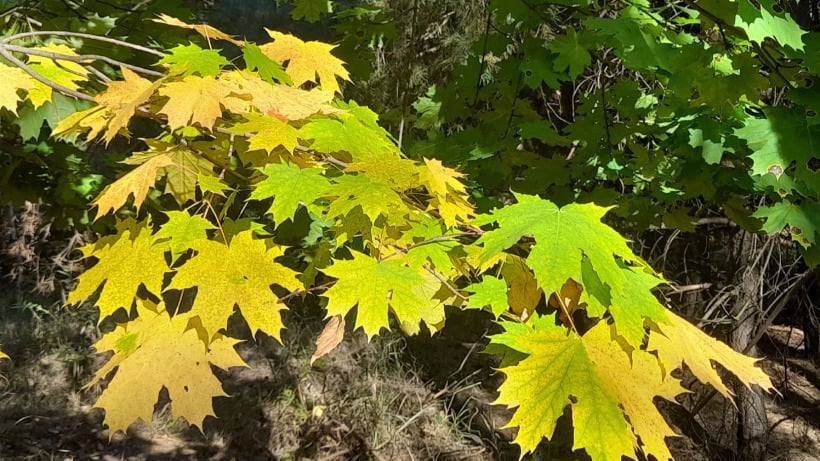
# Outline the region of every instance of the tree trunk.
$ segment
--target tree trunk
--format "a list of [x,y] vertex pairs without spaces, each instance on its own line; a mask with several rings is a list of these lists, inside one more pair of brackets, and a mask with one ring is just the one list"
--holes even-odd
[[[735,276],[735,284],[737,291],[736,303],[733,309],[735,324],[730,338],[731,346],[736,350],[755,356],[757,352],[756,347],[749,342],[755,337],[760,321],[760,304],[761,262],[758,260],[760,237],[741,231],[738,236],[737,257],[738,269]],[[739,413],[737,432],[737,447],[739,459],[750,461],[764,461],[767,455],[768,433],[768,422],[761,389],[757,388],[749,389],[739,384],[736,388],[736,402]]]

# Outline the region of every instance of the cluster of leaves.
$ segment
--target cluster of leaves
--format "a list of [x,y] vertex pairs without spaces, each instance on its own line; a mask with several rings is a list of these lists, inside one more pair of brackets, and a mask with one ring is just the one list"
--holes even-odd
[[[411,156],[434,156],[470,174],[480,192],[479,209],[495,207],[510,187],[519,192],[545,194],[557,203],[592,202],[605,206],[617,205],[615,214],[625,226],[640,230],[656,225],[692,232],[701,218],[721,214],[748,230],[789,235],[810,266],[820,263],[817,240],[820,229],[820,161],[815,148],[820,123],[817,80],[820,75],[820,33],[803,31],[774,0],[691,1],[657,2],[634,0],[620,2],[491,0],[485,3],[483,33],[471,35],[473,46],[461,63],[414,102],[416,136],[405,135],[403,145]],[[374,2],[368,13],[384,19],[352,33],[370,33],[372,39],[396,36],[395,31],[385,31],[401,13],[397,2]],[[336,13],[342,24],[362,7]],[[295,0],[296,5],[318,2]]]
[[326,353],[349,321],[371,338],[386,328],[397,327],[409,334],[442,329],[447,306],[487,311],[504,331],[491,337],[489,349],[504,354],[499,402],[516,409],[509,425],[519,427],[516,441],[526,453],[553,434],[557,419],[570,407],[575,431],[574,445],[596,459],[616,459],[641,453],[665,460],[671,457],[664,438],[676,436],[652,403],[656,395],[671,401],[685,391],[672,371],[685,365],[700,379],[730,397],[730,393],[714,366],[719,363],[745,384],[771,388],[770,379],[747,357],[712,339],[661,305],[650,291],[665,280],[630,250],[625,239],[600,221],[610,208],[591,204],[559,205],[534,195],[516,194],[513,203],[481,214],[471,205],[465,176],[434,159],[407,159],[370,109],[337,98],[347,71],[328,45],[269,30],[270,42],[259,44],[237,40],[209,26],[193,25],[161,15],[155,22],[199,33],[210,41],[240,48],[243,67],[234,66],[216,49],[183,44],[163,52],[152,70],[123,64],[118,80],[98,79],[94,68],[76,64],[77,51],[64,44],[49,43],[1,68],[8,83],[0,94],[0,109],[15,111],[20,104],[53,101],[61,92],[88,101],[88,106],[58,120],[51,136],[70,141],[100,139],[107,144],[128,133],[137,118],[154,122],[158,134],[144,139],[147,149],[123,159],[130,169],[94,199],[98,221],[109,220],[116,230],[84,248],[85,256],[94,263],[81,277],[68,302],[96,301],[102,319],[112,318],[119,324],[96,344],[97,350],[114,352],[90,384],[109,380],[97,402],[111,431],[124,430],[136,419],[149,420],[162,387],[167,390],[173,414],[201,427],[205,417],[213,414],[212,398],[225,395],[210,367],[244,366],[226,329],[231,317],[240,316],[252,331],[280,339],[287,302],[299,296],[320,296],[327,309],[328,327],[317,342]]

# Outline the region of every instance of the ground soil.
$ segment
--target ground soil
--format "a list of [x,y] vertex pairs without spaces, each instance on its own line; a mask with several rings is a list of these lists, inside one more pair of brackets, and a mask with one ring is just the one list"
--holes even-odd
[[[81,388],[101,360],[90,347],[97,335],[93,311],[59,310],[50,316],[35,318],[29,313],[1,307],[0,333],[4,349],[15,359],[0,366],[0,460],[306,460],[466,460],[519,459],[517,448],[508,442],[514,430],[501,430],[510,411],[492,405],[493,391],[504,377],[492,371],[493,358],[480,352],[487,329],[472,322],[471,328],[449,327],[439,335],[408,338],[393,333],[368,343],[362,335],[352,334],[341,346],[311,367],[311,343],[322,326],[319,316],[306,316],[285,336],[286,348],[266,336],[241,345],[240,352],[251,367],[220,373],[230,398],[215,399],[216,418],[207,418],[202,432],[168,416],[168,405],[159,401],[153,422],[132,424],[127,435],[109,434],[102,424],[102,411],[91,407],[99,389]],[[779,393],[767,397],[771,460],[820,460],[820,369],[803,355],[800,330],[774,326],[760,345],[766,356],[763,367],[773,376]],[[731,460],[735,432],[733,406],[719,397],[712,397],[694,419],[678,405],[664,404],[671,422],[690,437],[671,441],[677,460]],[[555,438],[526,460],[584,460],[584,454],[572,453],[570,425],[562,424]],[[693,384],[694,393],[681,402],[687,409],[711,392]],[[460,318],[455,314],[450,323],[458,326]]]

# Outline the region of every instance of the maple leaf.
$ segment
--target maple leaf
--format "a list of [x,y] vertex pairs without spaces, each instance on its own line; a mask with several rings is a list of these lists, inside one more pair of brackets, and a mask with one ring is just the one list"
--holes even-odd
[[332,12],[332,4],[330,0],[297,0],[294,4],[294,8],[291,13],[291,17],[296,20],[304,19],[309,22],[315,22],[319,20],[321,15],[323,14]]
[[286,85],[270,84],[255,74],[239,71],[232,71],[221,74],[219,79],[230,91],[232,96],[226,97],[222,104],[233,113],[248,113],[252,107],[269,116],[283,117],[287,120],[301,120],[317,113],[329,114],[342,112],[328,105],[333,98],[333,93],[316,88],[308,91]]
[[165,213],[169,219],[154,236],[158,245],[165,245],[171,250],[172,256],[172,262],[188,250],[194,246],[196,242],[207,239],[207,231],[216,228],[211,222],[200,216],[191,216],[187,211],[167,211]]
[[292,35],[265,29],[274,41],[259,46],[263,53],[271,59],[281,63],[288,62],[286,71],[295,86],[299,86],[308,81],[317,82],[316,78],[318,74],[320,87],[333,93],[341,92],[336,78],[337,76],[349,81],[349,75],[341,60],[332,55],[331,51],[335,46],[316,41],[305,42]]
[[577,33],[574,29],[568,29],[566,34],[557,36],[548,46],[550,50],[558,54],[553,64],[553,69],[557,71],[562,71],[567,70],[570,78],[573,79],[581,75],[586,67],[591,64],[592,60],[591,56]]
[[199,175],[213,175],[213,164],[198,154],[180,145],[169,144],[152,140],[145,140],[151,150],[135,153],[121,163],[128,164],[144,164],[158,157],[166,157],[172,160],[170,164],[164,165],[157,169],[157,175],[166,178],[164,193],[171,194],[180,205],[195,199],[196,188]]
[[438,273],[456,275],[456,269],[450,254],[461,248],[461,244],[453,237],[447,235],[439,219],[427,213],[414,214],[414,220],[408,222],[410,228],[404,231],[396,243],[407,247],[405,259],[410,267],[421,268],[426,264],[430,263]]
[[365,215],[370,218],[371,222],[375,222],[379,216],[383,215],[390,220],[400,219],[411,212],[410,208],[405,204],[401,196],[394,191],[390,184],[374,180],[364,175],[344,175],[333,179],[334,183],[327,188],[324,195],[335,198],[328,209],[327,217],[347,216],[355,207],[361,207]]
[[490,276],[484,276],[481,282],[472,284],[464,288],[464,291],[474,293],[470,297],[466,307],[468,308],[481,309],[489,305],[492,313],[497,318],[505,311],[509,308],[507,298],[507,285],[503,280]]
[[254,334],[260,330],[281,341],[280,332],[284,328],[280,313],[285,308],[271,288],[274,284],[290,290],[299,288],[296,272],[275,262],[274,259],[284,254],[284,248],[277,246],[268,249],[265,240],[253,240],[253,232],[248,230],[235,234],[229,245],[209,240],[193,242],[192,246],[198,253],[178,269],[168,289],[181,290],[197,286],[197,294],[190,314],[199,317],[205,330],[211,337],[224,327],[237,306]]
[[134,205],[137,210],[146,198],[148,191],[155,183],[159,169],[175,164],[168,155],[160,154],[152,157],[105,188],[92,204],[98,207],[95,220],[111,211],[115,211],[124,205],[132,193],[134,197]]
[[300,204],[310,204],[322,197],[330,184],[329,180],[322,176],[322,171],[314,168],[302,168],[286,163],[280,164],[270,164],[263,167],[260,171],[268,177],[256,184],[249,199],[256,200],[263,200],[273,197],[274,201],[268,210],[274,217],[277,226],[289,218],[293,218]]
[[244,115],[249,121],[244,123],[236,124],[230,128],[230,132],[246,134],[257,132],[250,139],[249,146],[249,150],[264,150],[270,154],[276,147],[281,146],[285,148],[288,152],[292,153],[298,144],[298,130],[294,127],[282,121],[275,117],[253,113],[248,113]]
[[[47,80],[73,90],[79,89],[78,82],[84,82],[88,80],[89,72],[86,68],[79,64],[74,62],[63,60],[56,61],[43,56],[29,55],[29,67]],[[28,91],[28,97],[35,109],[41,106],[52,99],[53,88],[35,80],[31,80],[34,86]],[[66,45],[52,43],[47,45],[35,47],[33,49],[71,57],[78,57],[77,53]]]
[[186,23],[176,18],[163,14],[159,14],[157,19],[152,19],[152,21],[164,24],[183,28],[187,28],[195,31],[201,35],[209,41],[212,39],[223,40],[228,41],[237,46],[241,46],[245,43],[243,41],[234,39],[233,37],[209,25],[194,25]]
[[211,370],[211,364],[224,369],[247,365],[235,351],[234,346],[238,340],[219,336],[206,346],[200,338],[196,328],[189,328],[190,314],[183,314],[169,317],[163,306],[157,306],[155,311],[139,305],[137,309],[140,316],[124,324],[119,324],[115,330],[106,334],[94,345],[98,352],[114,351],[114,355],[96,373],[94,379],[86,386],[91,386],[107,376],[114,368],[118,370],[93,406],[106,410],[105,423],[109,428],[111,437],[117,431],[124,431],[139,418],[150,424],[161,389],[166,388],[171,402],[171,413],[174,418],[182,417],[192,424],[201,428],[206,416],[214,416],[212,401],[214,397],[228,396]]
[[57,125],[52,132],[52,136],[56,138],[66,138],[74,135],[78,135],[88,131],[87,139],[94,139],[108,127],[111,114],[110,110],[104,106],[93,106],[93,107],[80,111],[75,112],[67,117],[63,118]]
[[229,94],[230,89],[211,76],[202,77],[194,75],[189,75],[180,81],[164,83],[159,91],[160,95],[168,97],[168,101],[158,112],[167,115],[169,128],[173,130],[185,126],[196,124],[205,129],[211,129],[216,121],[222,114],[220,103],[223,98]]
[[21,98],[18,92],[20,90],[27,91],[34,87],[34,84],[31,76],[21,69],[0,63],[0,74],[3,75],[4,82],[0,87],[0,108],[6,108],[17,116],[17,106]]
[[467,200],[468,195],[465,186],[459,179],[465,176],[457,171],[446,167],[438,160],[424,158],[424,166],[419,166],[420,180],[434,198],[430,203],[432,208],[438,209],[439,213],[446,225],[451,227],[457,224],[457,217],[468,218],[473,215],[473,209]]
[[533,451],[543,438],[552,437],[557,421],[567,406],[571,406],[574,431],[574,449],[585,449],[592,459],[620,460],[624,456],[635,458],[635,450],[641,447],[645,454],[664,460],[672,458],[664,439],[676,435],[653,404],[653,397],[658,396],[673,402],[675,396],[687,392],[675,378],[663,374],[656,357],[641,350],[633,351],[631,357],[614,341],[610,326],[601,321],[582,337],[556,324],[553,316],[536,316],[527,323],[501,322],[505,332],[491,337],[491,345],[506,347],[527,355],[521,361],[501,369],[507,378],[500,388],[497,403],[516,409],[507,427],[520,427],[515,440],[524,454]]
[[131,118],[140,105],[147,101],[154,92],[161,85],[162,79],[155,82],[144,79],[126,67],[122,67],[123,81],[116,81],[110,82],[107,89],[95,98],[98,103],[106,107],[113,115],[108,122],[107,131],[104,138],[107,144],[114,139],[120,130],[127,127]]
[[766,390],[774,389],[770,379],[763,370],[755,366],[758,360],[735,351],[727,345],[709,336],[687,321],[669,310],[667,323],[655,326],[649,337],[648,351],[656,351],[666,374],[685,363],[690,371],[702,382],[710,384],[724,396],[730,399],[733,394],[723,382],[713,364],[718,363],[735,375],[746,386],[757,385]]
[[188,45],[179,45],[168,50],[168,54],[157,62],[157,64],[166,65],[172,74],[179,74],[186,75],[198,74],[201,76],[214,76],[218,75],[222,67],[231,64],[228,60],[220,54],[220,50],[210,49],[206,50],[190,42]]
[[[559,292],[568,278],[585,285],[585,293],[581,301],[590,301],[608,307],[624,337],[632,346],[638,346],[643,339],[644,317],[665,321],[665,309],[649,294],[649,289],[664,281],[656,275],[644,272],[645,266],[632,252],[618,232],[600,222],[607,209],[593,204],[570,204],[560,209],[550,202],[533,196],[517,194],[518,203],[476,218],[473,222],[480,225],[498,221],[499,228],[485,233],[475,244],[484,246],[481,261],[489,260],[501,251],[514,245],[524,236],[533,236],[536,241],[526,259],[526,264],[533,270],[539,286],[547,293]],[[624,266],[624,261],[634,261],[636,270]],[[584,264],[590,264],[585,271]]]
[[804,248],[808,248],[817,242],[816,236],[820,230],[820,206],[816,203],[804,202],[799,205],[786,201],[776,203],[771,206],[760,206],[752,216],[760,218],[767,218],[761,230],[770,234],[776,234],[788,226],[792,240],[796,241]]
[[248,70],[257,72],[261,78],[270,83],[275,80],[285,84],[291,85],[292,81],[279,63],[268,58],[256,44],[250,43],[246,43],[243,49],[243,56]]
[[326,274],[339,280],[324,295],[328,300],[327,309],[328,317],[336,315],[345,316],[352,309],[358,306],[354,329],[362,327],[369,340],[383,328],[389,328],[388,311],[392,311],[405,330],[418,331],[418,325],[423,322],[429,326],[439,323],[443,318],[443,306],[432,298],[442,284],[434,277],[425,275],[420,271],[406,266],[397,258],[392,258],[381,261],[354,251],[352,260],[336,260],[332,266],[321,270]]
[[219,177],[208,174],[200,173],[197,174],[197,184],[202,192],[203,193],[211,193],[225,197],[224,191],[232,191],[233,189],[228,185],[221,181]]
[[165,260],[166,246],[155,245],[155,239],[147,228],[145,221],[106,239],[100,239],[102,244],[113,242],[109,245],[93,244],[84,250],[94,250],[89,255],[97,260],[96,264],[81,274],[76,288],[70,293],[67,300],[68,304],[76,304],[89,298],[103,285],[96,304],[100,310],[99,322],[121,308],[129,310],[140,286],[144,286],[147,291],[155,295],[160,295],[164,276],[169,270]]
[[310,360],[311,365],[317,360],[330,352],[342,342],[346,325],[343,316],[336,315],[330,318],[330,319],[316,341],[317,348]]
[[393,158],[397,159],[400,157],[398,149],[384,130],[379,127],[373,128],[357,117],[349,114],[341,114],[337,116],[339,120],[327,118],[311,120],[300,128],[300,138],[307,140],[312,140],[311,149],[324,153],[346,152],[350,156],[347,160],[358,162],[380,161]]
[[416,188],[419,184],[419,173],[416,169],[417,165],[413,160],[388,157],[366,161],[361,161],[350,163],[344,172],[359,172],[363,173],[368,177],[376,181],[388,184],[397,192],[401,192]]

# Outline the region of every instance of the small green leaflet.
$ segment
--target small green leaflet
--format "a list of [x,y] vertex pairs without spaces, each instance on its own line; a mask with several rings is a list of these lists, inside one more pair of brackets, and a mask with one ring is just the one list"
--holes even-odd
[[280,164],[268,164],[259,170],[268,177],[255,185],[250,197],[254,200],[264,200],[273,197],[273,202],[267,213],[272,213],[277,226],[287,219],[293,218],[300,204],[308,205],[320,198],[331,184],[323,175],[321,170],[313,168],[302,168],[286,163]]
[[792,239],[800,244],[803,248],[807,248],[816,243],[817,232],[820,228],[820,205],[806,201],[799,205],[785,201],[777,203],[772,206],[763,206],[758,208],[752,216],[759,218],[767,218],[761,230],[771,234],[778,233],[788,226]]
[[464,288],[464,291],[474,293],[470,297],[467,304],[467,308],[481,309],[488,305],[496,318],[509,308],[508,304],[507,285],[505,281],[491,276],[485,275],[481,282],[472,284]]
[[267,57],[256,44],[248,42],[243,48],[243,56],[248,70],[257,72],[261,78],[271,83],[275,80],[284,84],[292,84],[291,80],[280,64]]
[[220,50],[213,49],[205,50],[194,44],[190,43],[189,45],[180,45],[169,50],[170,53],[158,61],[157,64],[166,65],[170,68],[170,73],[185,75],[198,74],[201,76],[215,76],[219,74],[222,67],[231,64],[228,60],[220,54]]
[[300,20],[303,19],[311,23],[319,20],[322,14],[331,13],[332,11],[332,2],[328,0],[294,0],[294,8],[291,13],[291,17],[296,20]]

